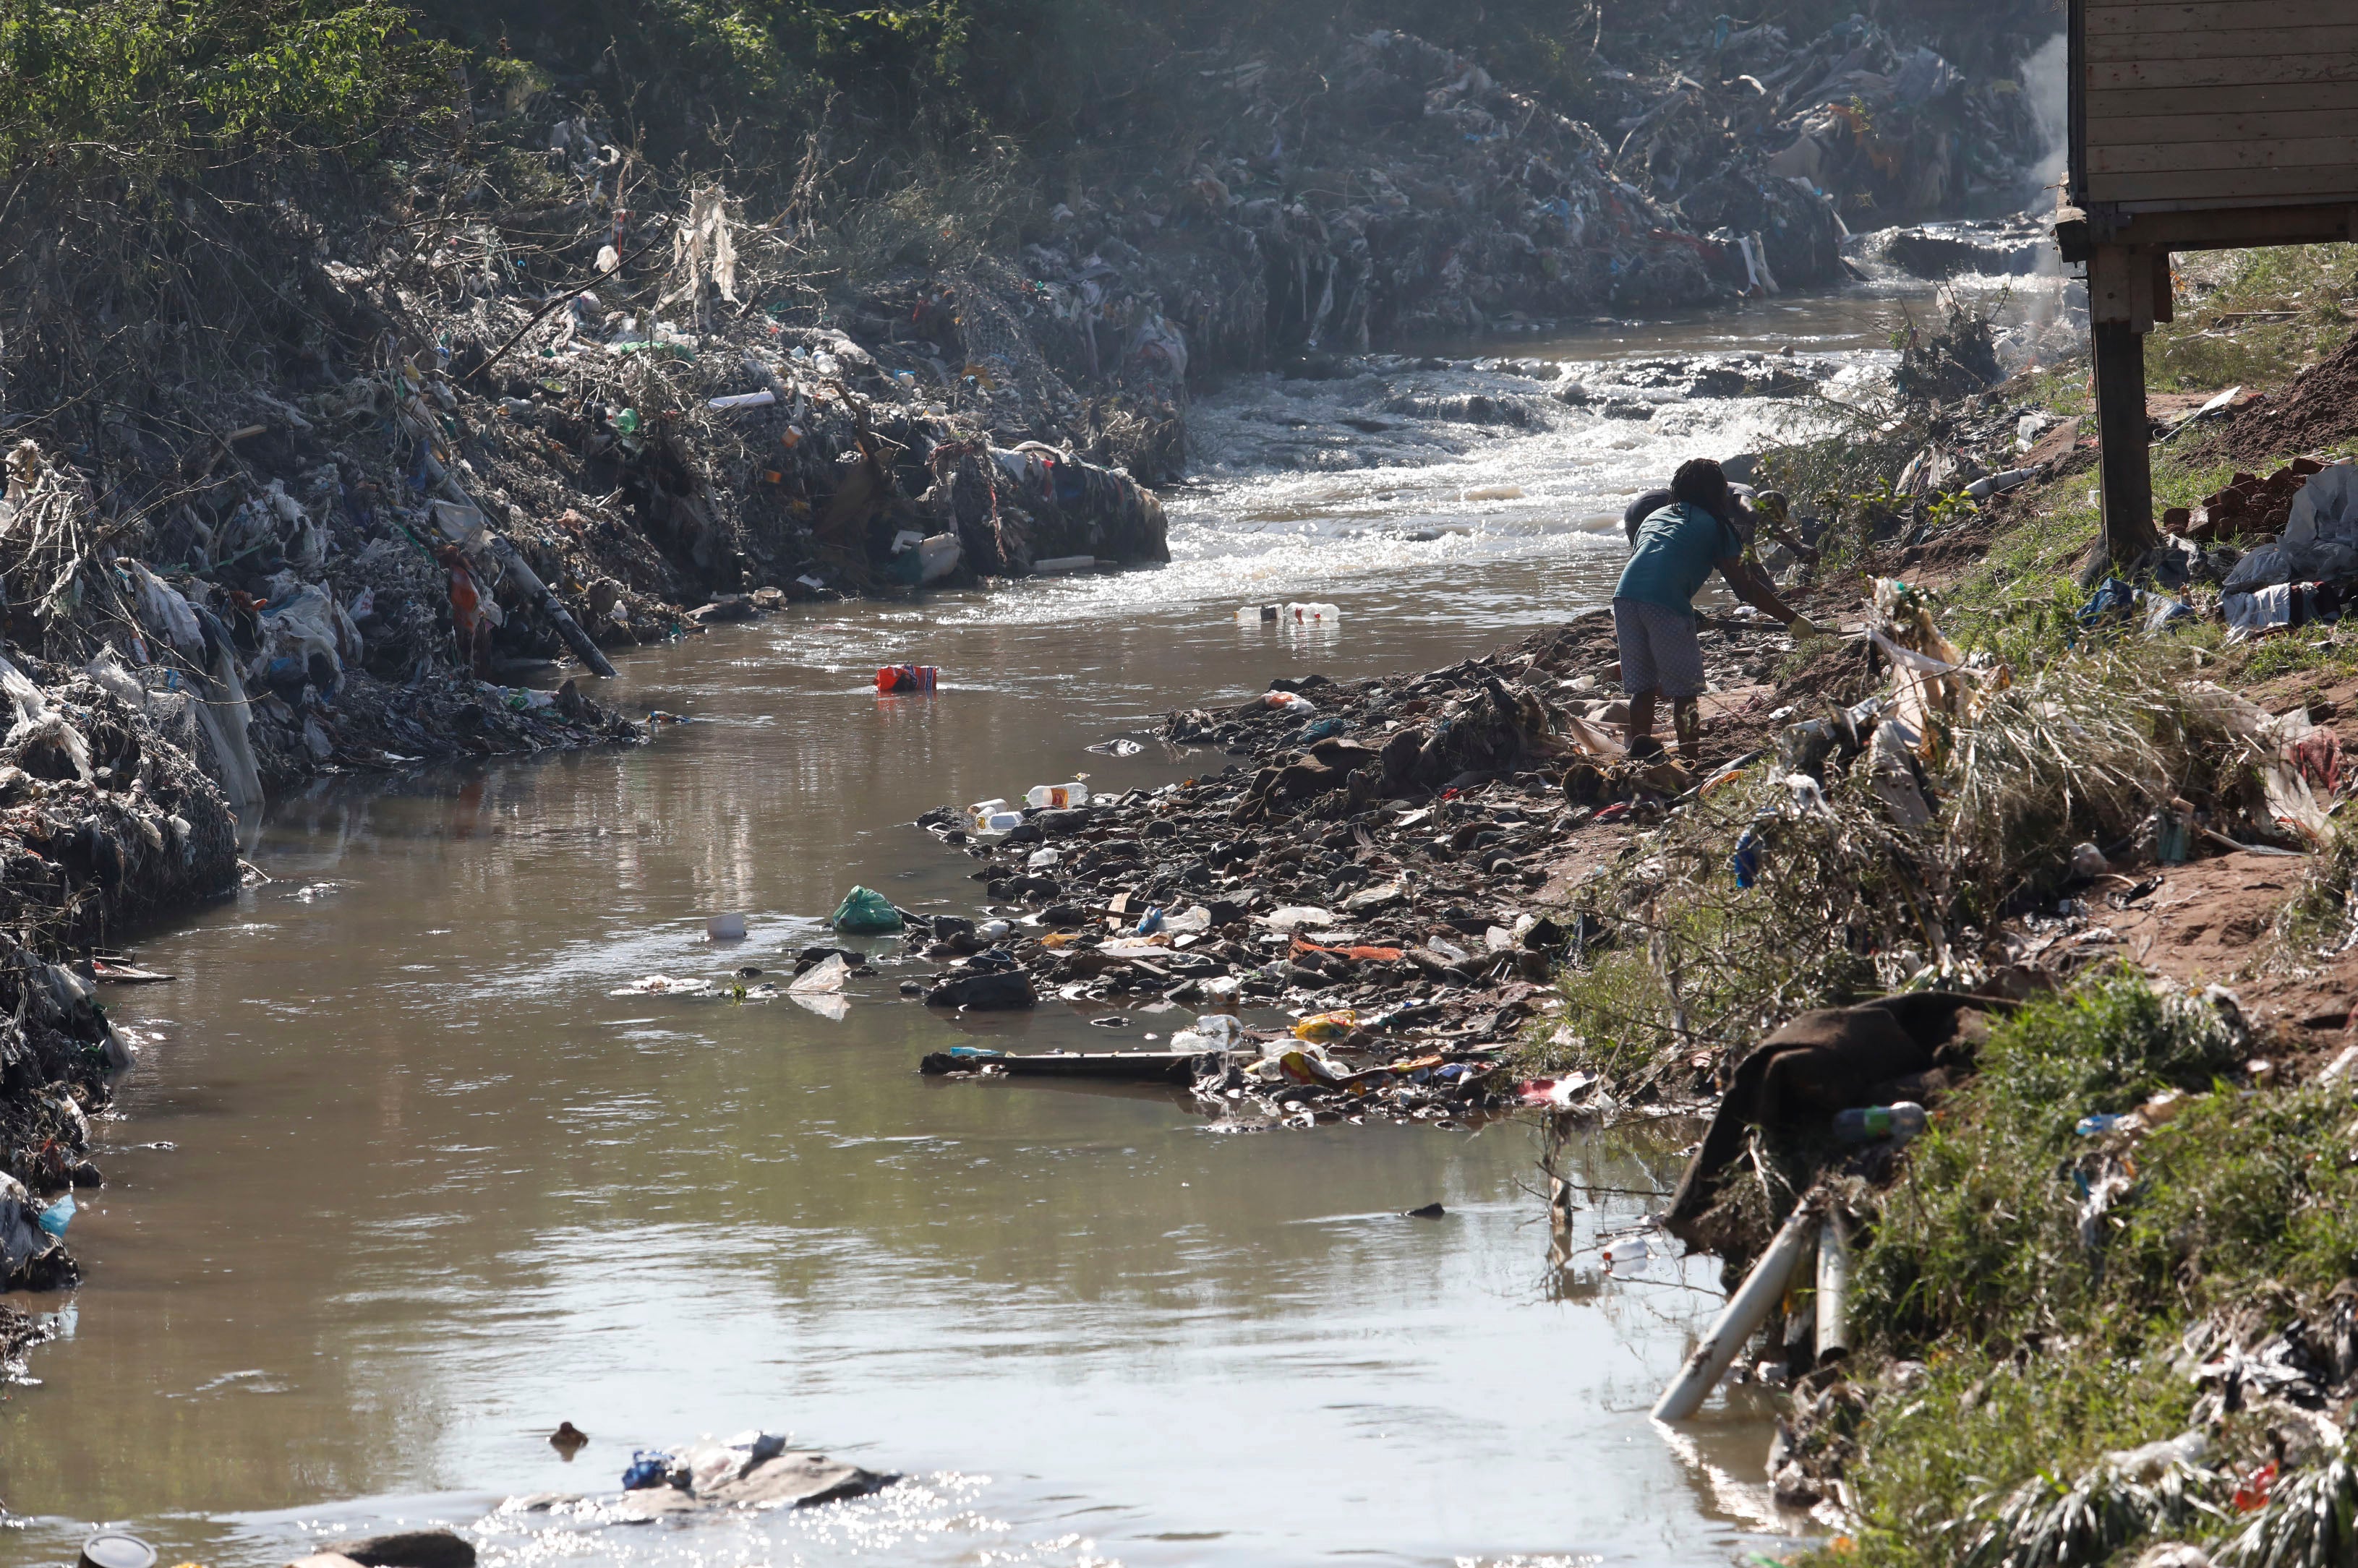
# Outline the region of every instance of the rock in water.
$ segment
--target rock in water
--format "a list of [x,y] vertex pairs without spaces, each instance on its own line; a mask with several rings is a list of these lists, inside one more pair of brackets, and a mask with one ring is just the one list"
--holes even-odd
[[625,1516],[645,1519],[730,1507],[803,1508],[876,1492],[898,1477],[872,1472],[810,1452],[787,1452],[756,1464],[734,1479],[722,1479],[700,1493],[665,1486],[625,1495],[621,1507]]
[[395,1533],[362,1540],[333,1542],[325,1550],[328,1554],[341,1556],[365,1568],[475,1568],[477,1554],[474,1545],[449,1530],[424,1530]]
[[1028,1009],[1037,1005],[1037,994],[1028,975],[1020,970],[1006,969],[965,975],[936,986],[924,995],[924,1004],[929,1007],[968,1008],[979,1011]]

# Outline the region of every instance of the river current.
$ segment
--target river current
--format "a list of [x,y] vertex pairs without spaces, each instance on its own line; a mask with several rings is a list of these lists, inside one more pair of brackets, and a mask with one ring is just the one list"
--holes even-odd
[[[166,1563],[264,1568],[326,1539],[434,1522],[469,1530],[494,1564],[1722,1564],[1785,1530],[1762,1487],[1768,1406],[1738,1395],[1675,1435],[1645,1413],[1717,1303],[1713,1260],[1663,1259],[1607,1276],[1594,1248],[1645,1214],[1643,1197],[1603,1194],[1580,1212],[1571,1267],[1550,1265],[1533,1128],[1512,1119],[1473,1132],[1383,1126],[1221,1135],[1174,1092],[919,1079],[918,1056],[975,1034],[1028,1048],[1105,1048],[1109,1033],[1064,1006],[961,1026],[896,994],[925,961],[887,958],[838,1011],[618,992],[642,978],[784,969],[854,881],[916,908],[971,911],[973,862],[906,825],[924,809],[1087,774],[1098,789],[1158,784],[1226,761],[1152,739],[1165,709],[1239,698],[1280,673],[1363,675],[1453,663],[1604,601],[1620,561],[1619,509],[1684,456],[1744,450],[1790,409],[1763,400],[1681,400],[1639,421],[1546,404],[1528,430],[1367,416],[1363,385],[1241,382],[1195,409],[1200,483],[1174,497],[1171,566],[903,604],[808,607],[628,657],[603,698],[689,717],[642,747],[321,785],[272,809],[250,858],[274,879],[147,937],[138,957],[178,980],[109,997],[141,1054],[94,1139],[107,1182],[73,1224],[89,1282],[70,1297],[19,1298],[62,1331],[0,1397],[0,1563],[63,1563],[102,1520],[156,1541]],[[612,1493],[633,1451],[759,1427],[908,1479],[875,1497],[799,1512],[650,1527],[499,1511],[520,1493]],[[1851,379],[1877,373],[1893,294],[1866,291],[1497,349],[1610,383],[1627,361],[1794,348]],[[1572,1153],[1584,1181],[1638,1193],[1668,1189],[1691,1129],[1669,1124],[1595,1136]],[[1293,598],[1337,603],[1340,625],[1311,639],[1235,622],[1236,606]],[[1418,373],[1427,390],[1539,396],[1545,380],[1466,365]],[[941,666],[936,695],[880,698],[873,668],[909,659]],[[744,914],[745,942],[708,944],[707,916]],[[592,1439],[568,1462],[545,1438],[565,1420]],[[1185,1016],[1136,1016],[1133,1044]],[[1145,742],[1125,758],[1084,750],[1121,736]]]

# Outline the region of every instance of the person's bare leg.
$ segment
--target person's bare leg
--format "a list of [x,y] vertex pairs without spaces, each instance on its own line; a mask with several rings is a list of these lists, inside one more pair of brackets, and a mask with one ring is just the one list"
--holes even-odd
[[1681,758],[1691,763],[1699,761],[1701,746],[1699,699],[1693,697],[1673,698],[1673,730]]
[[1656,701],[1656,693],[1650,690],[1630,695],[1628,699],[1628,714],[1626,729],[1625,748],[1633,753],[1639,750],[1639,742],[1651,740]]

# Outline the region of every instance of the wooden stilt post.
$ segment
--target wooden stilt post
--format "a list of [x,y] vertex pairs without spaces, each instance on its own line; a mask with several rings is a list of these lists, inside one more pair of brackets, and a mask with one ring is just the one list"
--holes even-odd
[[2125,567],[2158,542],[2152,524],[2152,487],[2142,340],[2126,323],[2099,322],[2093,327],[2104,534],[2107,552],[2113,563]]
[[2109,559],[2116,567],[2126,567],[2160,542],[2154,524],[2143,342],[2157,319],[2169,319],[2168,255],[2118,245],[2099,245],[2091,258],[2089,271],[2093,353],[2102,489],[2104,540]]

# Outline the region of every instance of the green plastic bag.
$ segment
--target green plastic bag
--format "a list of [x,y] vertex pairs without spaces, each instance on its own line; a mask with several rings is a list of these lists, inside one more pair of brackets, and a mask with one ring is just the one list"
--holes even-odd
[[883,895],[863,886],[855,885],[847,894],[832,917],[831,925],[838,932],[861,935],[894,933],[902,930],[903,923],[898,912]]

